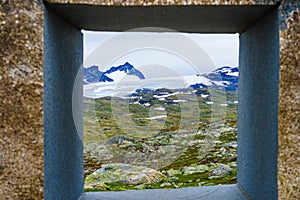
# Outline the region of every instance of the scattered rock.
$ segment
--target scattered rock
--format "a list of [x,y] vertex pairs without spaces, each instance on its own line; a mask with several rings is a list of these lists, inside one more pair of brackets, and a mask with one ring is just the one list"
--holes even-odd
[[233,167],[237,167],[237,163],[236,162],[232,162],[228,164],[230,165],[228,166]]
[[163,182],[160,186],[161,188],[165,187],[169,187],[173,185],[172,184],[168,182],[164,183]]
[[[153,183],[159,183],[161,187],[175,187],[185,187],[185,185],[206,185],[205,180],[197,181],[193,179],[197,173],[204,173],[209,175],[209,179],[220,178],[232,173],[236,170],[236,161],[237,155],[236,150],[237,146],[237,142],[213,137],[210,139],[206,137],[209,133],[202,135],[198,132],[191,132],[183,130],[179,130],[174,132],[164,132],[144,138],[133,138],[123,135],[114,136],[103,142],[90,142],[84,145],[84,174],[86,179],[85,188],[91,188],[99,190],[122,190],[122,188],[149,189],[150,185]],[[229,128],[225,127],[222,131],[214,131],[217,133],[227,134]],[[172,165],[179,158],[180,169],[177,169],[179,164]],[[160,172],[155,170],[164,169],[164,167],[168,167],[167,171]],[[192,158],[192,164],[185,166],[188,162],[183,162],[186,160],[190,162]],[[223,127],[220,125],[212,128],[215,130]],[[144,167],[137,166],[142,163]],[[193,178],[189,179],[189,175]],[[154,184],[154,187],[159,186]],[[187,176],[181,176],[182,174]]]
[[216,178],[220,178],[225,176],[226,175],[230,174],[234,172],[234,170],[227,165],[221,164],[220,164],[216,167],[218,168],[213,169],[209,174],[210,175],[210,179]]
[[188,167],[186,166],[181,169],[181,171],[185,174],[201,173],[209,170],[209,167],[205,165],[197,165],[195,166],[188,166]]
[[130,142],[130,143],[134,142],[134,139],[132,138],[130,138],[126,136],[114,136],[110,138],[106,141],[107,142],[104,144],[109,145],[117,144],[118,145]]
[[128,164],[116,163],[112,163],[110,164],[106,164],[102,165],[102,167],[87,177],[85,183],[87,187],[92,187],[103,184],[108,183],[117,183],[123,185],[131,185],[150,184],[159,182],[165,178],[165,176],[161,173],[153,169],[145,167],[140,166],[136,166]]
[[180,174],[182,173],[178,170],[170,169],[166,172],[168,176],[173,176],[179,174]]
[[142,184],[135,186],[134,188],[139,190],[146,189],[146,185]]
[[224,147],[237,148],[237,142],[229,142],[227,143],[226,143],[223,145],[222,146]]

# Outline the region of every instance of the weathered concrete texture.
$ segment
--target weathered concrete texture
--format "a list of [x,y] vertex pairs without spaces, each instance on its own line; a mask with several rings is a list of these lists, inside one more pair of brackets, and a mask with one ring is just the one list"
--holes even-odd
[[165,189],[139,190],[133,190],[117,192],[96,192],[86,193],[78,200],[133,200],[133,196],[137,200],[245,200],[247,199],[244,195],[242,191],[240,190],[239,186],[233,184],[231,185],[216,186],[204,187],[193,187],[177,189]]
[[251,199],[277,199],[277,160],[278,122],[277,118],[278,108],[278,92],[279,70],[279,30],[278,15],[277,11],[273,11],[266,16],[247,30],[246,32],[240,35],[239,79],[239,87],[238,124],[238,184],[246,190]]
[[[43,199],[43,194],[43,91],[43,13],[36,0],[0,0],[0,101],[0,198],[9,199]],[[283,0],[280,9],[280,19],[281,23],[280,40],[281,47],[280,52],[280,77],[279,100],[279,161],[278,165],[279,199],[299,199],[300,193],[299,165],[300,155],[299,139],[300,121],[299,92],[300,79],[299,52],[300,31],[299,14],[299,0]],[[278,0],[180,0],[154,0],[148,1],[132,0],[50,0],[48,2],[73,3],[83,3],[103,5],[186,5],[195,4],[199,5],[222,4],[230,5],[241,4],[266,4],[278,2]]]
[[27,1],[1,1],[0,4],[0,110],[0,199],[43,199],[43,42],[43,14],[36,1]]
[[281,66],[280,73],[279,104],[279,138],[278,173],[278,179],[279,199],[299,199],[300,195],[300,131],[300,64],[300,19],[299,6],[298,10],[290,13],[289,17],[286,21],[287,25],[286,30],[281,30],[281,41],[280,62]]
[[[44,48],[44,121],[44,130],[45,134],[44,139],[44,149],[45,153],[44,168],[45,179],[44,184],[45,199],[51,200],[54,199],[77,199],[83,192],[83,145],[79,133],[82,133],[82,121],[83,123],[82,113],[78,113],[77,120],[79,121],[74,122],[72,104],[74,99],[81,103],[73,106],[78,110],[82,111],[81,107],[83,99],[82,88],[82,71],[78,69],[82,68],[83,52],[83,37],[81,32],[62,18],[51,11],[45,9],[44,34],[45,43]],[[73,97],[73,86],[78,82],[80,83],[74,89],[78,92]],[[79,81],[74,83],[78,73]]]
[[46,6],[68,21],[79,29],[99,31],[118,31],[120,32],[143,27],[161,27],[173,30],[179,32],[204,33],[240,33],[244,32],[250,27],[262,18],[269,12],[277,8],[277,5],[248,5],[228,6],[224,5],[214,6],[206,6],[208,5],[197,6],[193,5],[189,6],[112,6],[92,6],[84,4],[59,4],[61,3],[51,4],[47,3]]
[[281,6],[280,13],[280,24],[281,28],[286,29],[286,18],[288,18],[289,14],[298,7],[299,9],[299,0],[46,0],[51,3],[74,4],[85,4],[94,5],[117,6],[139,6],[143,5],[143,6],[166,5],[256,5],[275,4],[280,2]]
[[[88,31],[92,27],[84,24],[83,18],[88,22],[93,21],[97,25],[96,30],[107,30],[97,24],[102,24],[102,19],[105,15],[101,17],[94,14],[109,12],[115,13],[110,18],[125,19],[127,23],[119,24],[125,25],[120,30],[126,30],[126,26],[151,26],[152,20],[164,21],[164,17],[172,16],[176,18],[186,15],[192,17],[179,21],[170,20],[168,24],[187,25],[180,31],[188,31],[197,26],[203,28],[219,22],[220,18],[214,18],[212,14],[225,17],[227,13],[241,18],[254,15],[262,8],[266,9],[259,14],[260,18],[249,22],[244,21],[240,23],[239,20],[229,18],[230,24],[223,24],[213,28],[222,30],[233,27],[232,33],[241,32],[240,61],[240,70],[239,119],[238,164],[239,168],[238,183],[248,194],[252,199],[277,199],[277,137],[278,125],[277,121],[279,66],[279,30],[278,11],[276,6],[262,6],[257,10],[252,6],[240,6],[228,7],[224,10],[225,6],[187,6],[183,8],[175,6],[161,7],[153,13],[157,18],[148,17],[144,20],[145,14],[138,9],[149,9],[154,7],[104,7],[81,5],[64,5],[60,4],[48,5],[45,17],[45,47],[44,51],[45,57],[45,153],[45,198],[50,199],[70,198],[68,193],[78,186],[64,188],[66,192],[62,192],[61,187],[56,189],[56,185],[74,185],[75,180],[71,180],[77,175],[71,173],[68,179],[64,177],[65,173],[60,176],[55,176],[61,171],[77,166],[80,160],[74,160],[72,155],[80,149],[80,145],[72,146],[71,150],[65,141],[67,135],[69,141],[76,141],[76,135],[72,135],[72,124],[59,125],[59,121],[69,119],[66,103],[62,100],[69,97],[60,91],[70,91],[66,88],[74,82],[64,76],[66,68],[60,66],[72,66],[75,61],[79,63],[83,60],[79,55],[72,58],[73,51],[81,48],[77,38],[71,38],[72,44],[66,43],[66,34],[69,38],[75,32],[81,32],[73,27],[80,28],[84,26]],[[194,24],[183,22],[201,18],[210,20]],[[131,13],[140,12],[140,21],[132,19]],[[220,199],[224,195],[216,192],[208,198]],[[57,17],[49,18],[48,13],[52,9],[57,12]],[[60,88],[56,81],[62,82],[61,79],[66,79],[64,89]],[[196,8],[201,9],[188,14],[184,13],[188,8]],[[159,18],[159,13],[171,11],[169,15]],[[61,25],[60,17],[74,25],[70,27],[67,22]],[[238,198],[234,194],[228,193],[227,199]],[[205,12],[204,16],[191,15],[195,12]],[[127,199],[136,199],[130,196],[131,192],[125,192],[124,196],[129,195]],[[111,23],[110,27],[117,26],[119,23]],[[59,54],[65,54],[65,58],[60,59]],[[64,116],[61,120],[56,120],[57,116]],[[82,17],[79,17],[72,13],[80,13]],[[201,33],[204,29],[194,30]],[[62,129],[65,134],[58,134]],[[238,29],[245,26],[249,29]],[[153,198],[148,193],[147,198]],[[184,196],[189,195],[187,190]],[[51,45],[51,53],[48,52]],[[233,23],[238,23],[237,27]],[[82,172],[78,169],[78,174]],[[239,8],[243,10],[242,14]],[[57,37],[51,36],[57,34]]]

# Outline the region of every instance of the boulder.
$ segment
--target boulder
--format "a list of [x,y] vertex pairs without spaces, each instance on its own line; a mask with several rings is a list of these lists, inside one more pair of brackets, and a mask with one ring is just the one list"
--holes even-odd
[[181,171],[184,173],[182,174],[187,174],[200,173],[208,171],[209,167],[205,165],[196,165],[194,166],[186,166],[181,169]]
[[234,170],[227,165],[223,164],[219,164],[218,166],[209,173],[211,179],[214,178],[220,178],[225,176],[226,175],[230,174],[234,172]]
[[132,138],[130,138],[126,136],[120,135],[122,136],[114,136],[108,139],[105,143],[107,145],[111,145],[116,144],[118,145],[123,144],[127,142],[131,142],[130,143],[134,142],[134,139]]
[[180,174],[182,173],[178,170],[170,169],[165,173],[169,176],[174,176],[178,174]]
[[87,188],[94,188],[98,186],[96,185],[101,185],[109,183],[113,183],[123,185],[131,185],[150,184],[159,182],[165,178],[163,174],[153,169],[141,166],[137,166],[128,164],[118,163],[112,163],[108,164],[104,164],[101,168],[97,170],[86,178],[85,184]]

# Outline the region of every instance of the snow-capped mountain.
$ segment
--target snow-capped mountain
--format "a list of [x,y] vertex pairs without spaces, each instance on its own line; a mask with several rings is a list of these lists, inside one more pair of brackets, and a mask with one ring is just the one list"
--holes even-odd
[[95,65],[88,68],[83,68],[83,74],[84,78],[83,79],[83,83],[86,84],[98,82],[113,82],[113,80],[108,77],[102,72],[98,70],[98,66],[95,66]]
[[127,62],[124,65],[116,66],[111,67],[111,68],[104,72],[101,72],[98,67],[99,66],[92,66],[88,68],[84,68],[83,71],[83,83],[86,84],[100,82],[117,82],[123,78],[127,76],[131,76],[140,79],[145,79],[144,75],[138,70],[133,67],[134,66]]
[[[97,66],[93,66],[84,69],[84,96],[92,98],[100,98],[106,96],[110,96],[129,97],[132,93],[139,94],[152,93],[159,88],[180,89],[191,88],[195,90],[199,90],[210,87],[215,88],[223,89],[228,92],[238,90],[238,67],[232,67],[226,66],[218,68],[211,72],[204,74],[200,74],[178,77],[172,77],[164,79],[145,79],[145,76],[138,70],[133,67],[130,63],[127,62],[123,65],[112,67],[104,72],[99,71]],[[119,84],[119,82],[123,77],[131,78],[127,80],[126,84]]]
[[213,85],[217,87],[218,86],[225,87],[223,88],[227,91],[233,91],[238,89],[238,77],[239,71],[238,67],[233,67],[233,68],[228,66],[224,66],[220,68],[218,68],[212,72],[207,74],[203,74],[203,76],[209,79]]
[[140,79],[145,79],[144,75],[138,70],[133,67],[134,66],[127,62],[123,65],[121,65],[116,67],[112,67],[104,73],[105,75],[109,77],[115,81],[118,81],[126,75],[134,76]]

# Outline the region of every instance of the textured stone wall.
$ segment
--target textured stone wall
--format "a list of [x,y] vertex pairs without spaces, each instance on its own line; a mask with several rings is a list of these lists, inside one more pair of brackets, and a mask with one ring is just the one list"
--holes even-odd
[[33,1],[2,1],[0,3],[0,199],[39,199],[43,198],[43,14],[41,9],[37,3]]
[[[43,199],[43,194],[43,5],[37,0],[0,0],[0,197],[6,199]],[[280,43],[280,70],[279,113],[279,135],[278,186],[280,199],[300,199],[300,145],[300,66],[299,62],[300,52],[299,43],[300,39],[299,0],[283,0],[280,9],[281,18]],[[186,5],[195,4],[199,5],[206,4],[222,5],[247,4],[266,4],[278,2],[277,0],[151,0],[49,0],[49,2],[66,3],[82,3],[107,5]]]
[[278,173],[279,195],[280,199],[300,199],[300,60],[299,62],[300,54],[300,17],[299,6],[297,11],[290,12],[289,16],[286,20],[286,25],[287,29],[282,29],[280,32],[280,73],[279,106],[279,144]]

